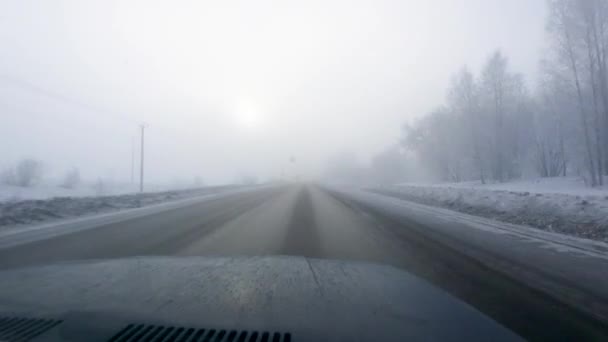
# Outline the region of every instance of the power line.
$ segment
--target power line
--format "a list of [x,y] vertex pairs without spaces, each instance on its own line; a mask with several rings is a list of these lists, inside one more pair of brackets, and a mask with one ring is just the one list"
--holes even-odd
[[64,95],[58,92],[49,90],[29,82],[6,75],[0,74],[0,81],[6,84],[10,84],[30,92],[31,93],[73,106],[88,110],[88,111],[100,114],[104,114],[104,117],[111,117],[116,120],[123,121],[128,121],[135,123],[133,119],[128,118],[126,115],[98,106],[94,106],[79,100]]

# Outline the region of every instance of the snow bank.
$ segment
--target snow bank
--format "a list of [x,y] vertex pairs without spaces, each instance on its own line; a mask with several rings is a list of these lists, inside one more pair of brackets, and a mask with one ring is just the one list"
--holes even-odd
[[136,193],[138,189],[131,187],[118,187],[106,188],[102,194],[98,194],[93,185],[87,186],[80,186],[72,189],[66,188],[53,184],[41,184],[29,187],[23,187],[11,185],[0,184],[0,202],[8,201],[13,202],[24,200],[37,200],[48,199],[58,197],[86,197],[102,195],[118,195],[130,193]]
[[[28,187],[22,187],[0,183],[0,202],[7,201],[14,202],[24,200],[35,200],[49,199],[57,197],[81,197],[104,196],[111,196],[129,194],[135,194],[139,192],[139,188],[138,184],[134,184],[122,182],[116,182],[110,181],[82,183],[73,188],[68,188],[61,186],[59,181],[47,180],[47,181]],[[146,193],[151,192],[161,192],[175,190],[183,190],[193,187],[181,186],[177,184],[146,184]]]
[[586,185],[581,177],[556,177],[552,178],[542,178],[526,180],[521,180],[503,183],[491,183],[483,184],[479,181],[475,181],[454,183],[402,183],[401,186],[422,186],[431,187],[475,189],[488,190],[498,190],[537,193],[554,193],[575,195],[582,196],[608,196],[608,186],[591,188]]
[[436,206],[510,223],[525,225],[548,231],[596,240],[608,241],[608,189],[588,189],[581,183],[574,182],[572,178],[557,179],[537,180],[485,185],[471,183],[421,185],[405,184],[369,189],[374,192],[424,204]]
[[56,197],[48,199],[40,199],[0,202],[0,228],[4,227],[42,222],[51,220],[75,217],[89,214],[102,213],[117,210],[143,207],[148,205],[198,196],[209,195],[234,189],[238,186],[219,186],[194,189],[167,191],[163,192],[92,197]]

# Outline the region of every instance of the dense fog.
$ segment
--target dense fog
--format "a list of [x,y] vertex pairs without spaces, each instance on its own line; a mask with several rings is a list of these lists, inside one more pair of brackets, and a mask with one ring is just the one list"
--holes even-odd
[[61,1],[5,1],[0,4],[0,111],[0,168],[3,182],[28,187],[22,173],[29,171],[31,180],[52,180],[67,187],[81,181],[130,183],[139,181],[141,125],[145,123],[145,169],[147,182],[188,186],[237,182],[248,183],[281,179],[320,179],[364,184],[430,180],[460,181],[465,180],[502,181],[518,177],[579,175],[595,185],[608,170],[606,58],[607,28],[606,1],[480,0],[368,1]]

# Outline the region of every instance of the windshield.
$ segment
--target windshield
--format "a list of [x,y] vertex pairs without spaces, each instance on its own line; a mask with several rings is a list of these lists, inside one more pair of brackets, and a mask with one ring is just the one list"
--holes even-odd
[[[608,314],[608,1],[604,0],[256,1],[8,1],[0,3],[0,277],[14,280],[14,271],[93,260],[116,261],[134,257],[201,258],[278,258],[333,261],[390,267],[422,279],[522,338],[581,340],[606,338]],[[21,303],[7,287],[0,286],[0,304]],[[118,304],[129,295],[121,284],[108,302]],[[70,309],[89,307],[74,296]],[[315,285],[332,284],[317,276]]]

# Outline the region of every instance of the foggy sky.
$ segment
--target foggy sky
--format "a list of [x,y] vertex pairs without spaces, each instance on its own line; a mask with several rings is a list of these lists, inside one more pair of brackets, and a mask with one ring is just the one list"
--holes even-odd
[[451,75],[466,64],[476,71],[492,51],[499,48],[508,56],[513,70],[525,73],[528,83],[534,82],[544,36],[545,0],[301,1],[71,1],[1,1],[0,7],[0,167],[29,156],[45,161],[51,174],[60,175],[69,167],[79,167],[84,178],[104,177],[119,180],[129,179],[133,140],[138,137],[138,123],[147,122],[147,175],[151,181],[189,180],[198,174],[208,183],[231,182],[237,174],[248,173],[263,178],[278,177],[284,168],[290,173],[288,159],[294,155],[299,174],[310,177],[318,174],[327,158],[342,151],[355,151],[363,160],[398,139],[401,125],[441,104]]

